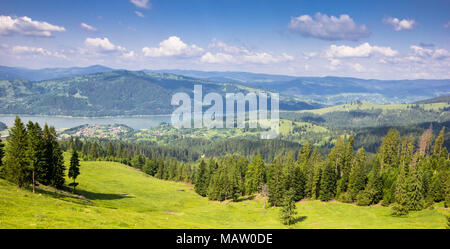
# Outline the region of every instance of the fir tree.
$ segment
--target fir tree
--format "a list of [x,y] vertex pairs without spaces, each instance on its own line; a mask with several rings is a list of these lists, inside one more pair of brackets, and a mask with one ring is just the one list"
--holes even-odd
[[261,155],[258,153],[253,159],[248,166],[247,172],[245,178],[245,184],[246,194],[252,194],[257,192],[262,184],[264,183],[265,177],[265,169],[264,162],[262,159]]
[[268,200],[271,206],[281,206],[283,202],[283,198],[285,193],[285,181],[283,178],[283,165],[281,161],[281,158],[277,157],[271,165],[270,167],[270,171],[268,184],[269,190],[269,198]]
[[209,184],[207,181],[208,178],[206,169],[206,165],[204,161],[205,160],[201,160],[197,173],[196,177],[194,190],[200,195],[204,197],[207,195],[208,188],[208,184]]
[[280,210],[279,216],[281,221],[284,225],[292,225],[295,223],[297,214],[296,208],[295,197],[295,192],[293,189],[289,189],[291,190],[288,190],[285,197],[284,198],[283,202],[282,207]]
[[68,177],[74,180],[73,181],[71,184],[73,187],[72,193],[76,192],[75,191],[75,187],[78,185],[75,181],[79,174],[80,174],[79,165],[80,167],[79,161],[78,154],[76,150],[73,150],[72,153],[70,160],[70,165],[68,173]]
[[397,180],[396,185],[395,198],[395,202],[392,208],[393,210],[393,214],[396,215],[404,215],[408,214],[409,207],[408,206],[408,192],[407,194],[408,188],[408,175],[407,171],[403,168],[402,168]]
[[420,177],[417,171],[416,167],[412,167],[411,173],[410,174],[408,178],[408,183],[407,187],[408,195],[408,206],[409,210],[419,210],[423,209],[424,203],[422,184]]
[[329,158],[323,169],[321,178],[320,183],[320,190],[319,199],[322,201],[328,201],[334,198],[335,192],[336,194],[336,173],[335,169],[336,169],[334,160],[330,160],[330,155]]
[[36,179],[40,179],[40,174],[41,174],[44,162],[43,138],[43,133],[38,123],[33,124],[30,120],[27,125],[28,137],[28,145],[27,156],[29,161],[30,167],[32,174],[32,178],[33,194],[35,191]]
[[357,153],[352,165],[351,172],[349,178],[349,184],[348,189],[350,194],[350,198],[354,201],[361,190],[363,190],[365,186],[365,175],[364,166],[366,161],[366,157],[364,148],[360,148],[357,152]]
[[2,174],[3,163],[4,151],[4,145],[1,139],[0,140],[0,177]]
[[28,142],[27,133],[25,127],[20,118],[17,115],[15,119],[14,125],[11,129],[7,142],[5,157],[5,171],[7,178],[18,184],[19,188],[26,184],[30,182],[30,178],[31,172],[27,155]]

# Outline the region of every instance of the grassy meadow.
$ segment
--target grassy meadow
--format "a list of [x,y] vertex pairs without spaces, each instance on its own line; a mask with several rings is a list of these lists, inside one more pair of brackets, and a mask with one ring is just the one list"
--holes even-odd
[[[0,178],[0,228],[290,228],[281,224],[278,218],[278,208],[265,208],[264,198],[242,199],[237,202],[221,202],[211,201],[196,194],[191,185],[160,180],[147,175],[133,168],[117,163],[109,162],[81,161],[81,174],[77,180],[80,184],[76,192],[83,196],[76,196],[46,188],[39,188],[34,195],[30,189],[20,189]],[[390,215],[390,208],[379,206],[363,207],[337,202],[326,202],[304,200],[297,203],[298,221],[292,228],[445,228],[448,210],[438,205],[434,208],[411,213],[405,217],[395,217]]]

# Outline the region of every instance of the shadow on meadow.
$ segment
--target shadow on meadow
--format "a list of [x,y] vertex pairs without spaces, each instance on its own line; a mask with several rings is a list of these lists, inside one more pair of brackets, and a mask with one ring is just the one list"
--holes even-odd
[[85,197],[86,199],[91,200],[114,200],[128,198],[135,198],[132,196],[127,195],[129,194],[124,194],[104,193],[98,193],[79,189],[81,190],[76,190],[76,193]]

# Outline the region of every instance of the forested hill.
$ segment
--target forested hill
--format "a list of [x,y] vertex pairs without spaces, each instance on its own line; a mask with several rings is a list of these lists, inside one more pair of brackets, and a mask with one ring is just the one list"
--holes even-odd
[[[123,70],[116,71],[96,73],[79,76],[40,81],[10,80],[0,81],[0,113],[7,114],[35,114],[85,116],[147,115],[156,114],[171,114],[174,108],[170,103],[173,93],[183,92],[193,95],[194,85],[202,84],[204,95],[210,92],[216,92],[224,96],[228,92],[249,92],[250,88],[233,84],[213,82],[170,74],[135,72]],[[280,108],[291,109],[312,109],[320,106],[293,99],[286,99],[282,97],[280,101]]]

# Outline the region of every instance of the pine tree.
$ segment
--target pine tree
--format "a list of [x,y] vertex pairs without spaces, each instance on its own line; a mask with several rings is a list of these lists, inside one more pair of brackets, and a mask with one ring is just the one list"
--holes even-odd
[[247,172],[245,178],[245,187],[246,191],[245,192],[250,195],[257,192],[258,191],[265,180],[265,169],[264,162],[262,159],[261,155],[258,153],[252,160],[248,166]]
[[333,158],[333,155],[329,155],[327,162],[324,167],[322,173],[320,184],[320,190],[319,199],[322,201],[328,201],[334,198],[334,197],[336,193],[336,165],[335,167],[336,162]]
[[79,161],[78,154],[76,150],[73,150],[72,153],[70,160],[70,165],[68,173],[68,177],[73,179],[73,183],[70,184],[73,186],[73,190],[72,193],[76,192],[75,191],[75,187],[78,185],[75,181],[79,174],[80,174],[79,165],[80,167]]
[[364,189],[365,185],[365,177],[366,179],[364,167],[366,161],[366,157],[364,148],[363,147],[358,150],[352,165],[351,172],[349,178],[349,184],[348,188],[350,195],[351,200],[356,200],[356,198],[360,191]]
[[320,189],[322,174],[322,164],[317,164],[314,169],[314,173],[311,190],[312,195],[310,196],[314,199],[319,199],[320,193]]
[[438,136],[435,141],[433,148],[433,155],[436,157],[447,157],[447,153],[445,153],[443,149],[443,145],[445,140],[444,136],[445,134],[445,126],[443,126]]
[[283,177],[283,165],[280,157],[276,157],[270,166],[269,179],[268,183],[269,191],[269,196],[268,200],[271,206],[281,206],[283,202],[283,198],[285,194],[286,189],[285,188],[285,181]]
[[283,202],[282,207],[280,210],[279,216],[281,221],[284,225],[292,225],[295,223],[296,219],[297,212],[296,209],[295,196],[295,192],[293,189],[289,189],[291,190],[288,190],[285,197],[284,198]]
[[27,155],[28,140],[27,136],[27,132],[24,125],[21,120],[17,115],[15,119],[14,125],[11,129],[7,142],[5,157],[5,171],[7,178],[18,184],[19,187],[31,182],[30,179],[31,172]]
[[44,162],[43,138],[43,133],[38,123],[33,124],[30,120],[27,125],[28,139],[28,146],[27,155],[32,173],[32,179],[33,193],[35,193],[35,189],[36,179],[39,179],[41,174]]
[[58,142],[57,143],[56,137],[57,137],[55,128],[52,125],[50,128],[51,140],[53,145],[52,146],[53,151],[52,152],[52,157],[53,171],[51,185],[56,188],[60,188],[64,185],[65,179],[65,170],[63,154]]
[[395,198],[395,202],[392,208],[393,210],[393,214],[396,215],[404,215],[408,214],[409,207],[408,206],[408,192],[407,194],[408,188],[408,172],[403,168],[402,168],[397,180],[396,185]]
[[206,165],[204,161],[205,160],[201,160],[199,167],[197,171],[194,190],[200,195],[204,197],[207,195],[208,190],[208,186],[209,182],[207,182],[208,178],[206,170]]
[[416,167],[412,167],[411,172],[408,178],[408,183],[407,188],[408,194],[408,206],[409,210],[419,210],[423,209],[424,203],[423,191],[422,184],[420,177],[417,171]]

